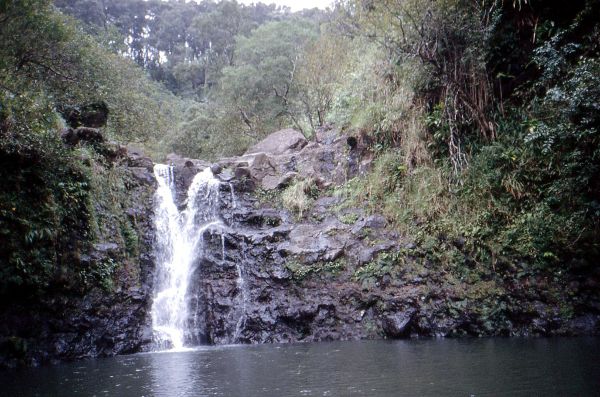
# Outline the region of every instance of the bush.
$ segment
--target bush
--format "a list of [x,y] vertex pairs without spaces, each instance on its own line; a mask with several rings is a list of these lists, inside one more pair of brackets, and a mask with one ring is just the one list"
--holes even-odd
[[316,182],[313,178],[307,178],[305,179],[297,180],[283,191],[282,200],[284,207],[293,212],[300,218],[302,218],[304,214],[311,206],[314,200],[319,194],[318,188]]

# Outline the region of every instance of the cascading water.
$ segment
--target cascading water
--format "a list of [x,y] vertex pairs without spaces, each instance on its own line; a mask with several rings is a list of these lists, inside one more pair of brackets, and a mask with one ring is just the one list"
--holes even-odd
[[189,312],[189,300],[187,294],[190,277],[201,250],[202,234],[206,229],[221,225],[217,211],[219,182],[208,168],[195,176],[188,190],[185,210],[179,211],[175,202],[175,184],[172,166],[158,164],[153,167],[158,186],[155,196],[156,207],[155,211],[157,274],[154,290],[154,298],[151,312],[155,343],[159,349],[170,348],[179,349],[184,347],[189,331],[189,324],[193,322]]
[[[233,340],[236,341],[240,338],[242,331],[246,324],[246,319],[247,311],[246,304],[248,297],[248,292],[246,284],[244,277],[244,270],[243,266],[244,260],[240,263],[236,263],[236,268],[238,277],[236,281],[237,287],[241,294],[241,310],[236,327],[234,333]],[[244,259],[245,261],[245,254]]]

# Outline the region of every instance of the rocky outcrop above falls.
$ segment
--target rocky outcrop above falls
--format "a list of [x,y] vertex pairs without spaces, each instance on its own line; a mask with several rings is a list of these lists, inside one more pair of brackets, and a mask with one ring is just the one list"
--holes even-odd
[[372,157],[366,148],[356,144],[356,138],[339,135],[336,130],[320,130],[315,141],[307,141],[298,131],[287,129],[275,133],[249,149],[243,156],[223,159],[217,163],[228,171],[222,178],[228,180],[247,181],[260,189],[269,191],[285,188],[295,179],[306,179],[313,178],[320,188],[338,186],[369,169]]

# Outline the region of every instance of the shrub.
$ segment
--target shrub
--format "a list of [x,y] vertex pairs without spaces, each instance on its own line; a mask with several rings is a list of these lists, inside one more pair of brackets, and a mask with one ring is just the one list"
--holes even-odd
[[296,214],[300,218],[302,218],[304,214],[311,206],[315,198],[318,196],[319,192],[315,179],[309,177],[305,179],[297,180],[285,189],[282,194],[282,202],[284,207]]

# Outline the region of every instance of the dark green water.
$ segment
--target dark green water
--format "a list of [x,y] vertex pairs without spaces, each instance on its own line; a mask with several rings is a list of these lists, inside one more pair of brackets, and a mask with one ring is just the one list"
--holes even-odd
[[276,345],[209,347],[187,352],[142,354],[105,359],[89,360],[29,370],[0,372],[0,395],[15,396],[273,396],[569,396],[600,396],[600,338],[557,339],[494,339],[446,340],[369,341]]

